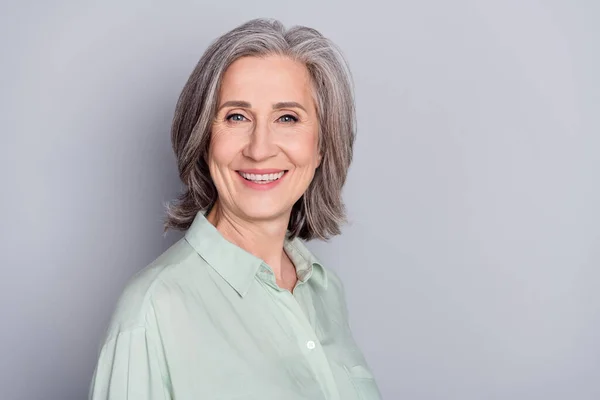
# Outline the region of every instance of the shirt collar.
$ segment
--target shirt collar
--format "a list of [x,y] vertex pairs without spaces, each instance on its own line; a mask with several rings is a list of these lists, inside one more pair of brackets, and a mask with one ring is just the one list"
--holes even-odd
[[[185,239],[205,261],[244,298],[262,264],[267,265],[264,261],[225,239],[217,229],[206,218],[202,212],[198,212],[192,224],[185,234]],[[299,238],[291,240],[285,240],[284,249],[296,267],[298,279],[303,283],[311,279],[315,279],[317,283],[327,288],[327,275],[325,269]]]
[[328,283],[326,270],[316,257],[311,253],[303,242],[297,238],[285,241],[284,245],[284,249],[296,268],[297,278],[303,283],[307,282],[311,278],[326,289]]
[[234,244],[226,240],[216,228],[206,218],[202,212],[198,212],[192,224],[185,234],[185,239],[210,266],[243,297],[248,291],[256,273],[263,261]]

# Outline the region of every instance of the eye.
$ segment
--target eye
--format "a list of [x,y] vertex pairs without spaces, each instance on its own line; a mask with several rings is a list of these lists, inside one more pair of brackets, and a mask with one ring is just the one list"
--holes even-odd
[[281,116],[278,120],[279,122],[288,123],[294,123],[298,121],[298,118],[292,115],[288,114]]
[[238,122],[242,122],[248,120],[244,116],[238,113],[234,113],[227,116],[226,119],[227,121]]

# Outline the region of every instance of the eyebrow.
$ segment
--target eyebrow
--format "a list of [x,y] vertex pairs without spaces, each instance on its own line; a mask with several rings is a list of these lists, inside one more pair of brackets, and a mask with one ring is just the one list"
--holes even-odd
[[[250,102],[236,100],[232,100],[224,103],[220,106],[218,110],[220,110],[226,107],[252,108]],[[273,105],[273,110],[276,110],[286,108],[300,108],[306,112],[306,110],[301,104],[297,102],[290,101],[288,102],[278,102]]]
[[285,108],[299,108],[305,111],[306,113],[306,110],[300,103],[296,102],[279,102],[273,105],[273,107],[274,110]]
[[232,100],[233,101],[228,101],[224,103],[220,106],[218,110],[220,110],[226,107],[232,107],[247,108],[251,108],[251,104],[248,102],[244,101]]

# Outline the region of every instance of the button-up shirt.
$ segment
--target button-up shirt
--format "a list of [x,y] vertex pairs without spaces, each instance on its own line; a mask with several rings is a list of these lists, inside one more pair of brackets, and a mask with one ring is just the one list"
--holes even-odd
[[226,240],[202,213],[198,214],[185,236],[130,280],[119,301],[100,352],[90,391],[90,399],[199,400],[207,399],[316,400],[376,400],[381,398],[374,378],[350,331],[342,284],[337,276],[318,261],[299,239],[285,240],[284,249],[296,268],[298,280],[292,292],[282,289],[277,285],[273,271],[265,262]]

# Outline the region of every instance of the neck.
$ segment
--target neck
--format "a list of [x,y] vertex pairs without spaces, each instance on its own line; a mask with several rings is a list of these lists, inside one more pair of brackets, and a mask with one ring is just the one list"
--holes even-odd
[[218,200],[206,218],[223,236],[227,240],[266,262],[273,270],[276,277],[282,277],[282,265],[286,256],[283,247],[287,232],[290,214],[291,212],[273,219],[267,220],[248,221],[228,211],[220,205]]

